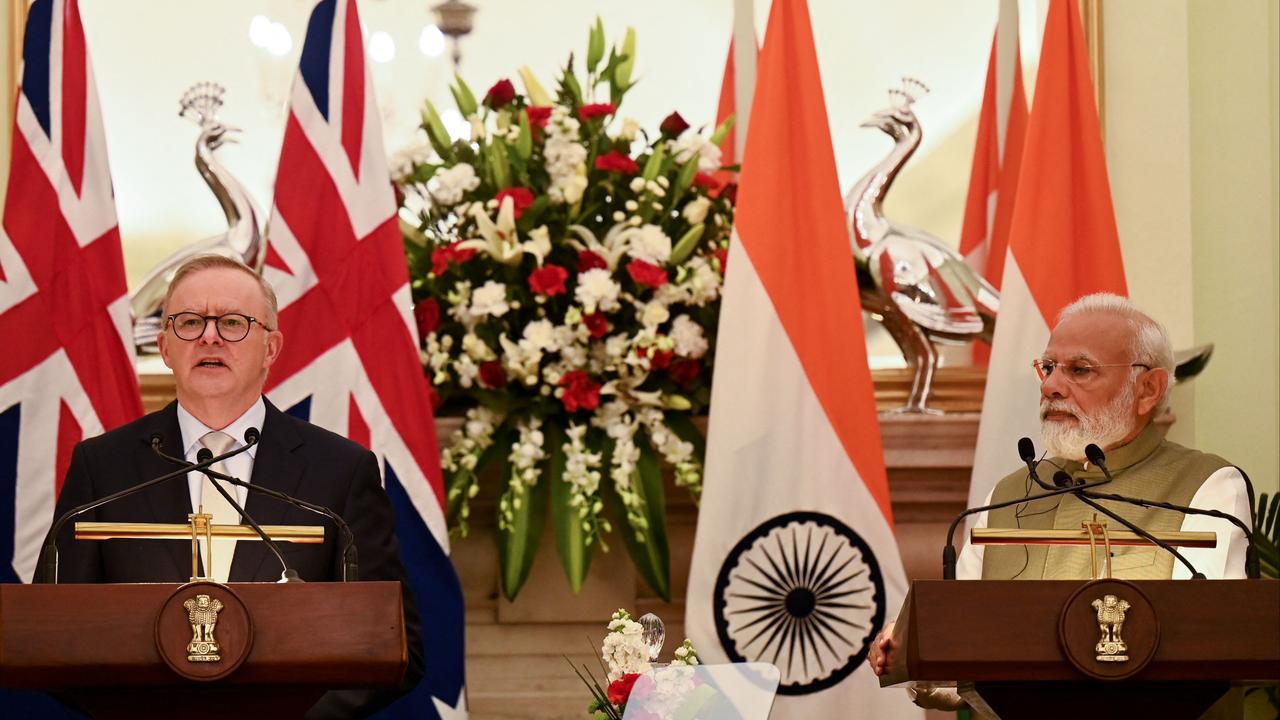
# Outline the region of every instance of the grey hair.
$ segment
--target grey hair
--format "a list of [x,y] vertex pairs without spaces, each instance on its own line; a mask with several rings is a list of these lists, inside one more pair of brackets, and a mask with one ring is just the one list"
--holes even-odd
[[[1127,321],[1133,332],[1133,344],[1131,348],[1133,362],[1163,369],[1169,373],[1171,388],[1174,374],[1174,359],[1170,339],[1164,326],[1142,311],[1128,298],[1109,293],[1096,293],[1081,297],[1067,306],[1059,313],[1058,324],[1071,317],[1089,313],[1105,313],[1120,317]],[[1164,409],[1168,403],[1168,390],[1159,403],[1156,410]]]
[[278,329],[278,300],[273,288],[266,279],[238,259],[215,253],[208,253],[195,256],[184,262],[174,273],[165,294],[163,303],[164,313],[168,314],[168,305],[175,290],[182,280],[191,275],[204,270],[213,269],[232,269],[247,273],[254,278],[262,290],[267,307],[267,321],[272,329]]

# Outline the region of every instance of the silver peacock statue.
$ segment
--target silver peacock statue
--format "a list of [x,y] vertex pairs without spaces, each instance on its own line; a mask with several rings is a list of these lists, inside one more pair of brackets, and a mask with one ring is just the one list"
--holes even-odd
[[238,259],[260,273],[265,258],[266,246],[261,233],[261,214],[247,190],[225,168],[214,155],[223,144],[236,142],[235,136],[240,130],[222,123],[216,114],[223,103],[224,88],[214,83],[198,83],[189,89],[181,99],[179,115],[196,123],[201,128],[195,147],[195,164],[200,174],[216,197],[225,215],[228,227],[226,232],[199,240],[176,251],[147,274],[131,297],[131,306],[135,320],[134,331],[135,343],[140,353],[157,353],[156,339],[163,330],[162,301],[174,273],[185,260],[200,254],[215,253]]
[[921,82],[906,77],[901,89],[890,89],[890,106],[872,115],[862,126],[881,130],[896,142],[889,154],[859,180],[845,198],[846,212],[851,231],[851,243],[858,270],[862,307],[884,326],[901,350],[914,375],[907,402],[898,412],[937,413],[927,407],[939,357],[934,343],[963,344],[979,338],[990,343],[999,302],[997,291],[965,262],[955,250],[934,235],[887,219],[882,210],[883,201],[900,170],[917,150],[922,138],[921,126],[912,109],[917,94],[929,91]]
[[[862,126],[881,130],[895,141],[891,152],[858,181],[845,199],[862,307],[884,326],[901,350],[914,375],[907,403],[897,412],[939,414],[927,406],[938,364],[939,355],[933,343],[960,344],[978,340],[991,343],[999,301],[998,292],[963,260],[961,255],[940,239],[924,231],[891,221],[883,214],[882,203],[899,171],[917,150],[922,138],[921,126],[911,107],[918,95],[929,91],[919,80],[904,78],[901,89],[889,89],[890,106],[872,115]],[[1200,373],[1207,364],[1214,347],[1211,343],[1175,352],[1175,382],[1186,382]]]

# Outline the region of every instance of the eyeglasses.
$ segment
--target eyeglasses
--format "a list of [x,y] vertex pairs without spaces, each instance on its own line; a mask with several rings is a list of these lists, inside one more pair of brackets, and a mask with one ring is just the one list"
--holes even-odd
[[192,312],[182,312],[170,315],[166,319],[173,329],[175,336],[186,341],[196,341],[203,335],[209,321],[213,321],[218,335],[223,340],[229,342],[239,342],[246,338],[255,322],[270,332],[270,328],[256,318],[239,313],[231,313],[215,316],[205,316]]
[[1032,364],[1036,371],[1042,383],[1060,368],[1064,371],[1063,377],[1070,383],[1079,386],[1086,386],[1092,382],[1098,377],[1100,368],[1117,367],[1138,367],[1150,370],[1151,366],[1142,363],[1092,364],[1082,361],[1073,361],[1061,362],[1043,359],[1035,359]]

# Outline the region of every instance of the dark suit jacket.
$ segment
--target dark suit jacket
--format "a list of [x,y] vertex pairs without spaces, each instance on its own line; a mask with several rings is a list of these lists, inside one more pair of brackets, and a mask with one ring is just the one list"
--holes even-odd
[[[404,580],[390,503],[382,487],[375,454],[348,439],[283,413],[266,400],[266,414],[254,460],[251,483],[335,510],[350,526],[357,540],[360,580]],[[54,515],[55,519],[71,508],[177,469],[149,449],[153,433],[162,436],[164,453],[176,457],[184,456],[176,402],[124,426],[77,444]],[[148,541],[140,540],[74,541],[72,521],[59,533],[59,583],[187,582],[192,574],[190,541]],[[304,581],[336,581],[341,579],[341,549],[338,530],[328,519],[250,491],[245,510],[259,525],[326,525],[323,545],[279,543],[280,550]],[[76,518],[83,521],[186,523],[191,507],[186,473]],[[405,583],[404,600],[410,662],[399,692],[330,692],[307,717],[357,717],[376,709],[415,686],[424,671],[420,624],[413,599]],[[238,542],[230,571],[230,582],[274,582],[281,578],[279,563],[263,542]]]

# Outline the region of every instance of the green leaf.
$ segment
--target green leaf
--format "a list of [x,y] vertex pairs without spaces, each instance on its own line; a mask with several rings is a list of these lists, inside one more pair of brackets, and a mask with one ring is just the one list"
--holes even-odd
[[510,168],[506,148],[506,142],[500,138],[495,137],[485,146],[486,163],[492,175],[495,186],[499,191],[510,186]]
[[[498,527],[497,537],[501,570],[502,591],[508,600],[514,600],[528,577],[531,570],[545,521],[547,506],[547,488],[549,484],[546,477],[542,477],[534,487],[525,489],[519,507],[514,509],[514,519],[509,528]],[[514,470],[508,467],[508,475]]]
[[627,513],[612,483],[602,483],[607,506],[612,510],[624,543],[638,571],[652,590],[665,600],[670,601],[669,548],[665,525],[665,504],[660,463],[655,452],[650,445],[646,434],[642,430],[637,432],[635,442],[642,452],[631,480],[633,487],[640,496],[642,513],[648,523],[643,542],[637,539],[635,530],[627,521]]
[[571,588],[574,593],[580,592],[592,558],[594,543],[583,527],[583,519],[579,514],[578,508],[571,507],[569,503],[572,497],[572,486],[563,479],[566,460],[563,444],[564,437],[558,426],[547,425],[545,434],[546,440],[552,449],[544,478],[551,483],[551,509],[557,545],[562,563]]
[[729,131],[734,125],[736,121],[736,115],[731,114],[717,128],[711,136],[710,141],[713,145],[719,146],[723,142]]
[[690,228],[678,241],[670,256],[670,264],[677,265],[684,262],[695,248],[703,235],[706,229],[705,223],[701,223]]
[[665,144],[660,142],[654,147],[652,152],[643,169],[642,176],[646,181],[653,181],[659,174],[666,156],[665,153]]
[[453,160],[453,155],[450,138],[436,109],[428,99],[422,112],[422,126],[427,133],[432,146],[443,160]]
[[515,147],[516,155],[522,160],[528,160],[532,153],[532,133],[527,114],[523,112],[518,113],[519,133]]
[[455,100],[459,111],[464,118],[469,118],[477,113],[478,109],[478,103],[473,93],[460,75],[455,75],[456,85],[450,86],[450,90]]
[[596,68],[603,57],[605,45],[605,37],[603,23],[601,18],[598,15],[596,21],[589,34],[589,40],[586,67],[588,73],[594,73]]

